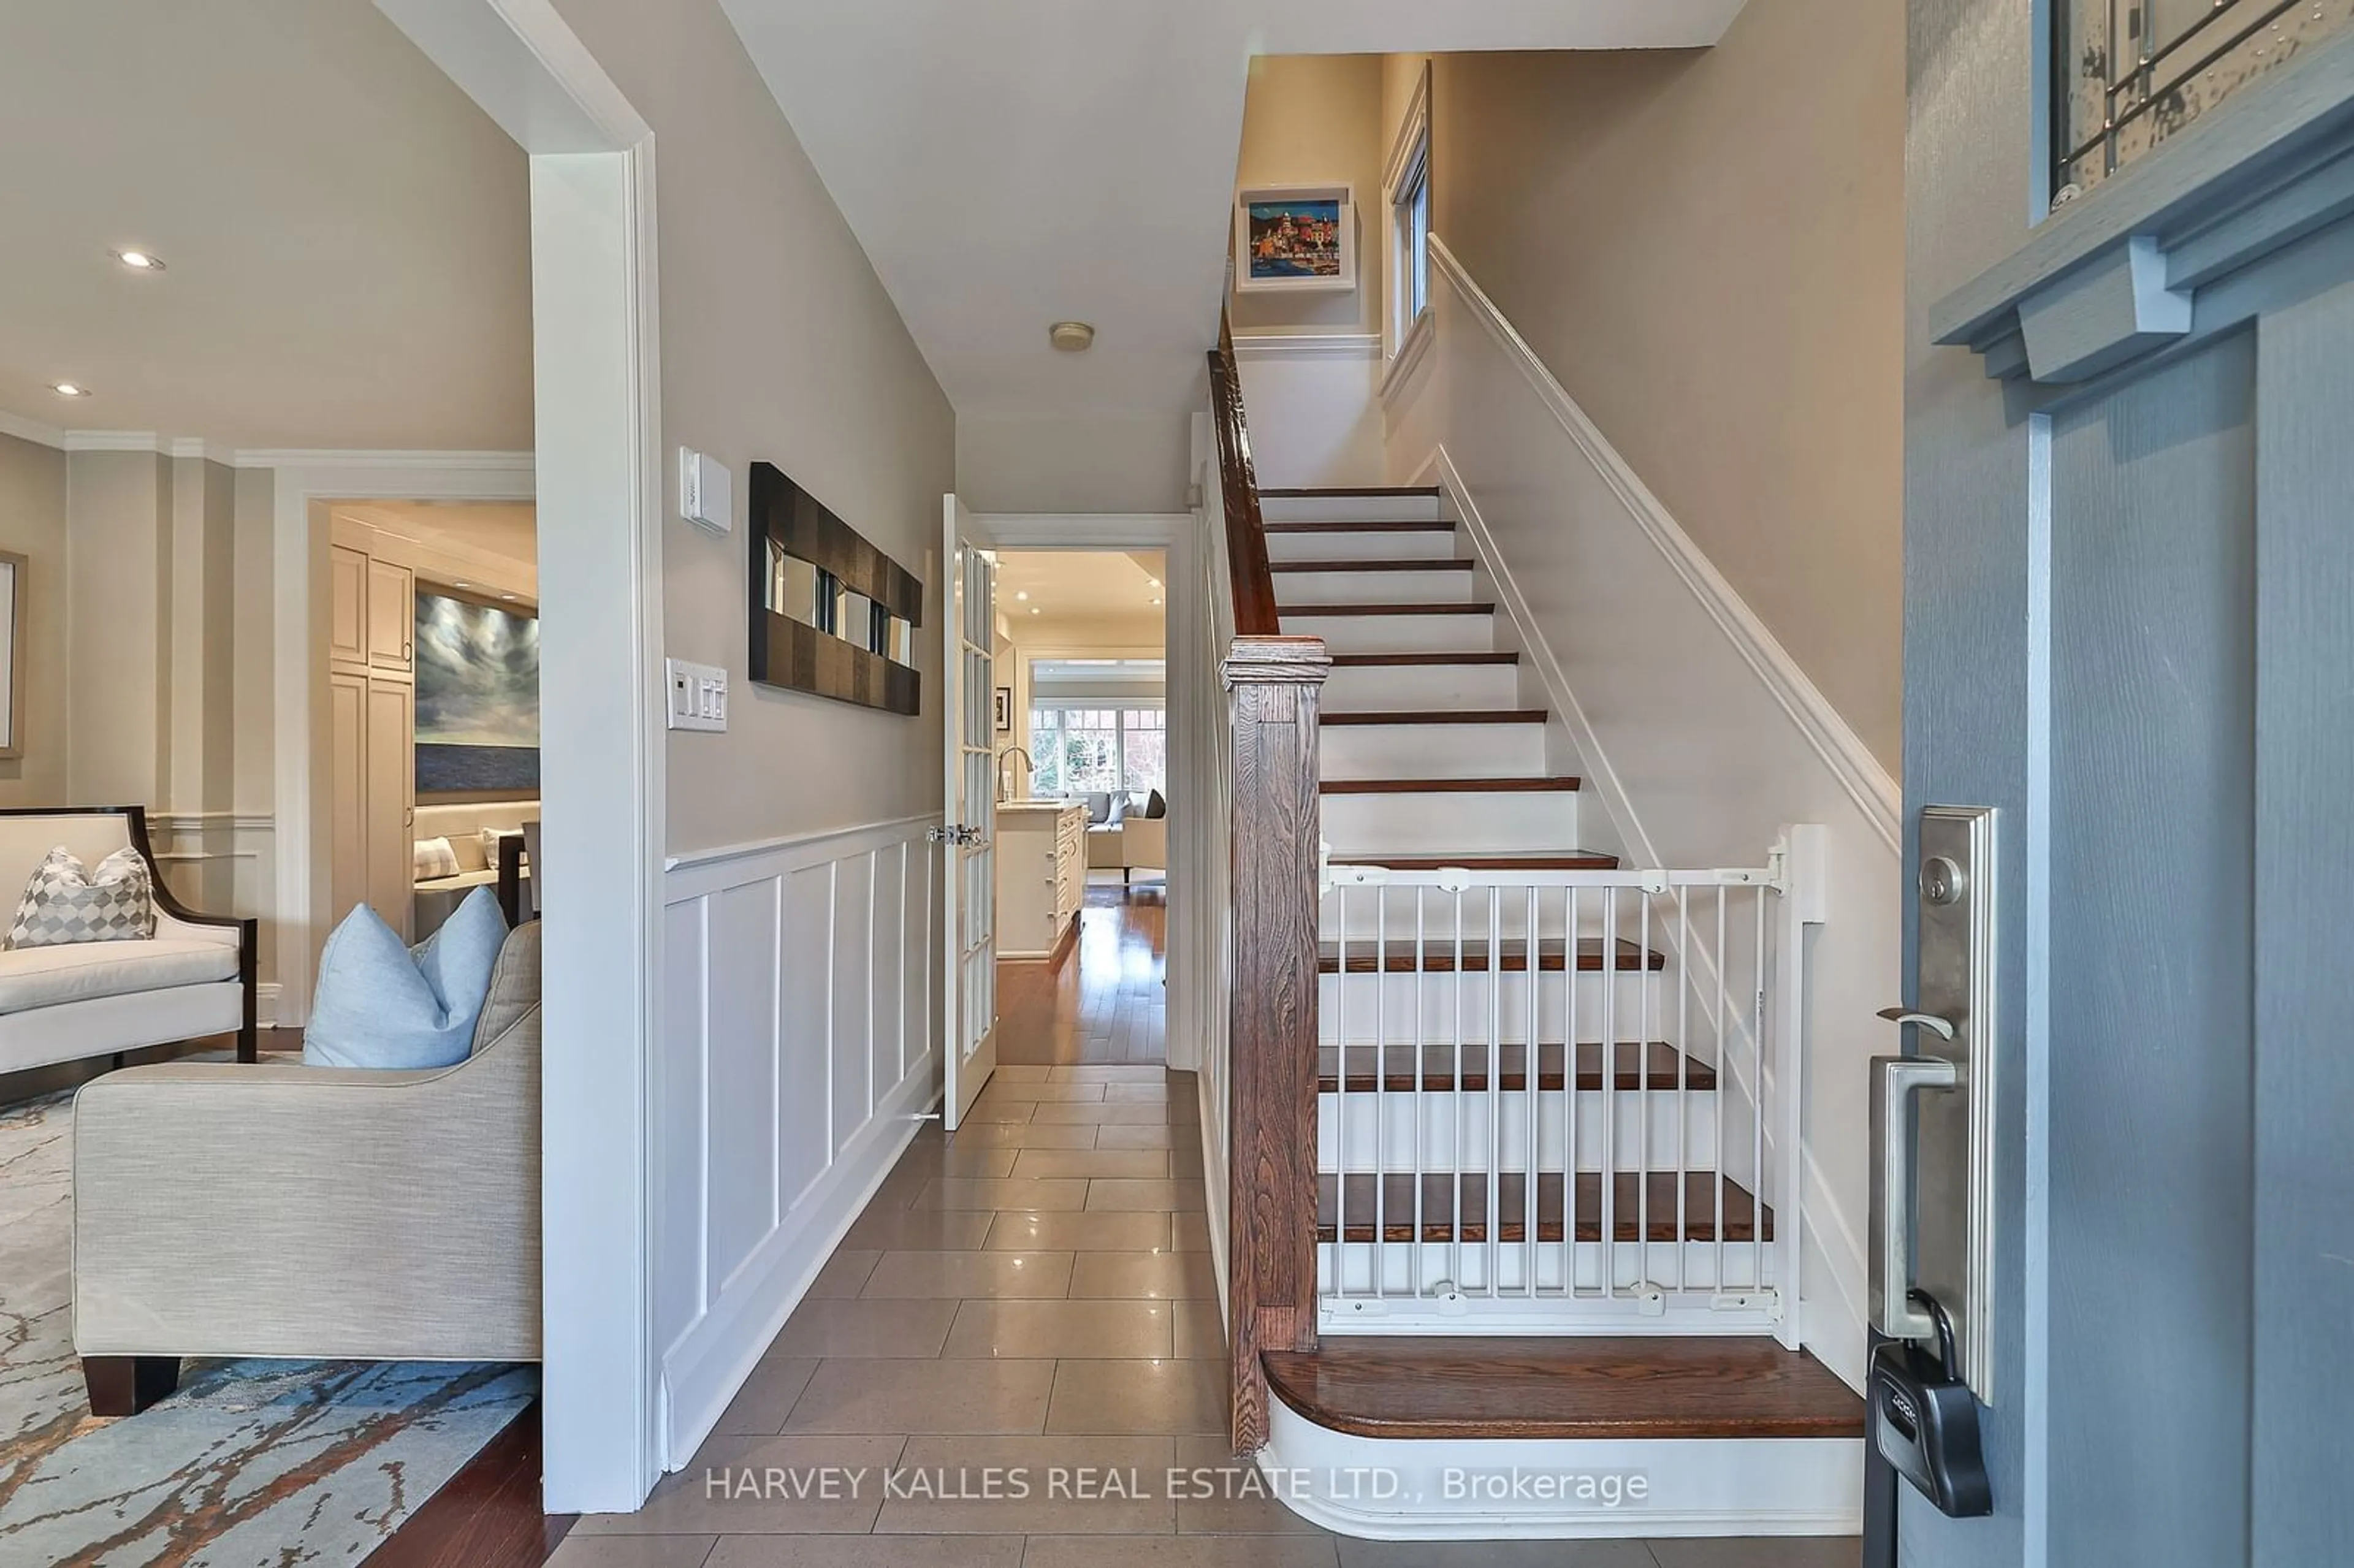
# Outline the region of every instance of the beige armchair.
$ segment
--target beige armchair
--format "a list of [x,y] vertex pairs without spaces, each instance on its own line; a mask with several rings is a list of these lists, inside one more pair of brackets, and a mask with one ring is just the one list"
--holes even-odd
[[86,1085],[75,1101],[73,1335],[96,1414],[131,1414],[175,1388],[183,1356],[533,1361],[541,1356],[540,1203],[540,928],[535,922],[512,932],[501,952],[469,1058],[443,1070],[398,1072],[224,1064],[174,1064],[118,1071]]

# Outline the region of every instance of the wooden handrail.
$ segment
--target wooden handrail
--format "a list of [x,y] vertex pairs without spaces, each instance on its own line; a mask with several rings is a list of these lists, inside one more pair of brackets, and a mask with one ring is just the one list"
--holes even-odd
[[1232,1438],[1236,1454],[1251,1453],[1267,1441],[1269,1411],[1263,1351],[1312,1351],[1317,1343],[1317,1178],[1320,807],[1319,709],[1331,662],[1321,639],[1281,634],[1230,329],[1222,318],[1219,346],[1209,357],[1235,631],[1221,670],[1231,701],[1232,992],[1229,1002],[1227,1229]]
[[1270,571],[1259,499],[1229,323],[1222,312],[1218,346],[1209,356],[1209,371],[1236,633],[1238,637],[1281,635]]

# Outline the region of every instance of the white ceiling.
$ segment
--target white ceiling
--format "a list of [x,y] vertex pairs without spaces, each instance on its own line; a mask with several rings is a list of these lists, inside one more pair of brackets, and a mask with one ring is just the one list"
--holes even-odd
[[[0,411],[45,425],[199,437],[234,447],[528,450],[532,429],[526,164],[521,152],[366,0],[237,0],[236,4],[159,4],[154,0],[4,0],[0,14]],[[168,263],[161,275],[129,274],[107,252],[124,247],[150,248]],[[88,400],[62,400],[47,387],[67,378],[95,388]]]
[[403,500],[341,504],[337,511],[443,555],[462,557],[471,554],[527,572],[535,571],[537,556],[535,503],[448,503]]
[[[1742,0],[723,0],[738,31],[960,416],[1177,414],[1194,406],[1218,312],[1248,58],[1256,54],[1695,46],[1715,42]],[[1083,355],[1056,355],[1045,341],[1048,323],[1067,317],[1097,325],[1096,347]]]
[[1151,646],[1164,641],[1166,560],[1161,552],[1002,551],[998,553],[997,609],[1012,639],[1025,645],[1061,648]]

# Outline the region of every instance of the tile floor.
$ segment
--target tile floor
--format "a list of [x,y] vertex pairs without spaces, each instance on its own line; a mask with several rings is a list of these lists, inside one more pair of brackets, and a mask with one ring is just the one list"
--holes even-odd
[[[1023,1051],[1071,1059],[1002,1067],[967,1127],[951,1139],[928,1128],[888,1177],[700,1453],[635,1515],[584,1517],[551,1559],[553,1568],[1855,1568],[1855,1541],[1387,1543],[1333,1537],[1267,1499],[1172,1498],[1162,1478],[1172,1467],[1228,1467],[1224,1344],[1204,1226],[1194,1079],[1144,1062],[1088,1060],[1091,1032],[1081,1025]],[[1079,992],[1096,988],[1086,958],[1127,949],[1127,962],[1102,965],[1101,984],[1133,991],[1138,918],[1097,891],[1076,962]],[[1132,1022],[1099,1036],[1111,1053],[1131,1052],[1143,1029]]]

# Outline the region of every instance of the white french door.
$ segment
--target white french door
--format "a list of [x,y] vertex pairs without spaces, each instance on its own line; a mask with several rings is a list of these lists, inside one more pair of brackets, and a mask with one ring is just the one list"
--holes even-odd
[[958,496],[949,493],[944,503],[944,559],[948,564],[943,666],[945,742],[944,901],[946,1017],[944,1119],[947,1129],[955,1130],[996,1067],[996,961],[994,919],[994,812],[997,765],[994,745],[994,556],[991,545]]

